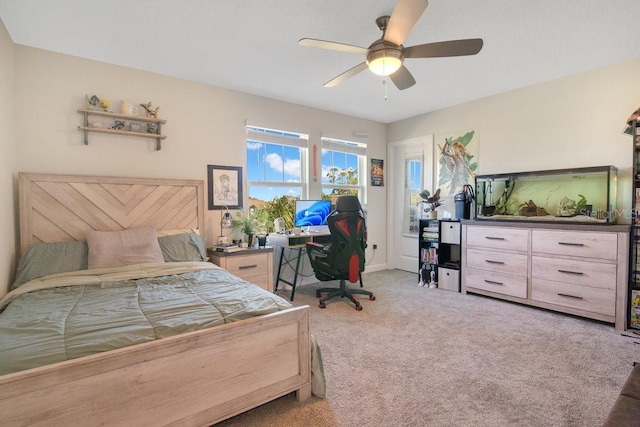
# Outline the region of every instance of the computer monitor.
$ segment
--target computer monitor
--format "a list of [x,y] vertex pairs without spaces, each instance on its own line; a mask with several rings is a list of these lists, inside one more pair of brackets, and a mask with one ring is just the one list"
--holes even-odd
[[323,226],[327,225],[327,218],[331,211],[331,200],[295,200],[295,209],[294,226],[297,227]]

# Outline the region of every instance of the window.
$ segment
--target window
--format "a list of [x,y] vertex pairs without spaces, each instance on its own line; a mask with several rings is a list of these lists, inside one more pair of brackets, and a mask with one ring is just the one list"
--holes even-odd
[[405,185],[403,223],[403,234],[419,234],[419,220],[422,216],[422,211],[423,207],[418,203],[422,200],[419,195],[420,191],[424,188],[423,177],[423,162],[421,157],[409,157],[405,159]]
[[246,150],[247,154],[247,174],[249,205],[261,205],[261,202],[267,202],[285,196],[296,198],[306,198],[306,172],[308,137],[307,135],[290,132],[247,126]]
[[341,195],[357,195],[362,204],[366,202],[363,198],[365,193],[366,177],[366,144],[359,143],[327,138],[322,138],[321,180],[323,197],[327,197],[333,200]]

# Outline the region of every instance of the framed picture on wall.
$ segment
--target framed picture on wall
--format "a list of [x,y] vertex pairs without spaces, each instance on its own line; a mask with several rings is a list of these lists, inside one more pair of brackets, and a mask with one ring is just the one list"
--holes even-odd
[[372,157],[370,171],[371,175],[371,186],[384,186],[384,160],[380,159],[373,159]]
[[209,165],[207,167],[208,191],[208,210],[226,209],[243,209],[242,179],[242,167]]

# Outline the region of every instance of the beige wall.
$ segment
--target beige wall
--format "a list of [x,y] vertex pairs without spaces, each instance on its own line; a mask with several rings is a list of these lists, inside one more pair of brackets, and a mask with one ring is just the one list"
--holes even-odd
[[16,196],[14,190],[14,177],[17,166],[16,141],[15,135],[14,92],[14,45],[6,30],[5,26],[0,19],[0,199],[3,207],[0,211],[0,256],[0,297],[6,293],[6,287],[2,284],[7,283],[13,279],[14,265],[15,261],[17,224],[15,206]]
[[[232,91],[220,88],[23,46],[15,45],[15,118],[18,147],[18,170],[29,172],[196,179],[206,180],[207,164],[245,166],[245,122],[309,134],[311,144],[320,142],[321,134],[352,139],[355,131],[368,132],[368,156],[382,159],[386,158],[386,128],[384,124]],[[151,101],[160,108],[159,117],[167,120],[161,131],[167,136],[160,151],[155,151],[155,140],[131,137],[89,134],[89,146],[84,146],[82,133],[76,129],[82,122],[82,116],[76,112],[85,105],[85,94],[108,98],[116,105],[123,98],[137,103]],[[379,246],[375,263],[385,265],[386,194],[384,187],[371,189],[367,197],[369,212],[369,235]],[[218,233],[219,211],[207,211],[205,220],[207,240],[211,243]],[[318,197],[320,193],[319,183],[311,183],[310,197]]]
[[444,136],[466,130],[476,130],[479,143],[479,173],[483,174],[608,165],[619,167],[620,183],[619,187],[618,208],[624,208],[628,211],[631,205],[631,184],[632,148],[630,136],[622,134],[626,119],[640,104],[640,87],[637,83],[640,72],[640,58],[628,62],[504,93],[390,124],[387,129],[388,141],[398,141],[433,133],[436,144],[442,144]]

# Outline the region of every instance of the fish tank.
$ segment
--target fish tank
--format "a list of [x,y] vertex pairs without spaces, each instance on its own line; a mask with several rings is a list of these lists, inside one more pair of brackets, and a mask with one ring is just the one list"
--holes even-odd
[[476,220],[520,221],[531,222],[564,222],[588,224],[615,224],[618,216],[616,207],[617,199],[617,168],[613,166],[592,167],[486,175],[479,175],[475,177],[476,199]]

